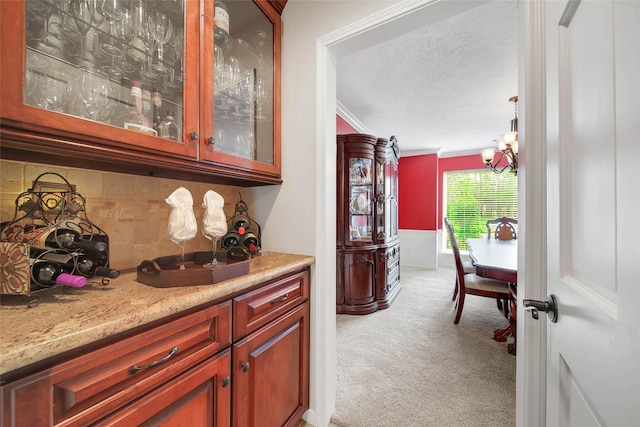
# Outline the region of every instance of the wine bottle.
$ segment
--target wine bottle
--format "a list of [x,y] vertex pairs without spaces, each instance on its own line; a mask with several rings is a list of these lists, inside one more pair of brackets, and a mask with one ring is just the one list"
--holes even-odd
[[74,253],[58,250],[59,251],[37,248],[32,246],[30,249],[30,258],[37,260],[44,260],[54,262],[60,265],[66,273],[74,274],[78,274],[88,277],[100,276],[99,277],[117,278],[120,274],[119,270],[110,268],[106,266],[106,258],[101,257],[100,255],[91,257],[92,254]]
[[245,233],[249,230],[249,225],[247,221],[243,219],[239,219],[234,223],[234,227],[241,236],[246,234]]
[[158,133],[160,136],[160,125],[162,121],[162,98],[161,93],[159,89],[154,87],[152,92],[153,112],[153,117],[152,124],[153,122],[153,127]]
[[222,242],[222,247],[227,250],[228,250],[233,247],[239,246],[240,244],[240,235],[235,230],[231,230],[223,237]]
[[104,253],[108,250],[106,242],[89,240],[83,239],[81,235],[75,230],[64,228],[53,228],[47,232],[45,231],[35,236],[31,242],[31,245],[43,247],[70,249],[81,249],[92,252],[100,252]]
[[164,121],[159,124],[159,136],[166,139],[171,139],[179,142],[179,131],[178,127],[175,122],[174,117],[174,112],[168,109],[167,115]]
[[216,0],[214,10],[214,43],[223,48],[227,48],[230,44],[230,18],[228,9],[225,3],[219,0]]
[[33,282],[38,285],[45,286],[61,285],[79,288],[85,285],[87,281],[86,277],[65,273],[61,265],[52,261],[42,260],[35,260],[31,266],[31,278]]
[[242,242],[245,247],[252,255],[256,254],[259,246],[257,237],[253,231],[249,229],[243,237]]

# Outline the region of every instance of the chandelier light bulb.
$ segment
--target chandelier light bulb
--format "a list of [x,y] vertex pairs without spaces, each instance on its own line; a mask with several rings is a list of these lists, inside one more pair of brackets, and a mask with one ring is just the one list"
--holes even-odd
[[507,132],[502,134],[501,136],[504,143],[507,147],[512,145],[517,139],[517,132],[513,131],[509,132]]
[[482,149],[481,154],[482,158],[485,163],[490,163],[493,161],[495,154],[495,149],[493,148]]

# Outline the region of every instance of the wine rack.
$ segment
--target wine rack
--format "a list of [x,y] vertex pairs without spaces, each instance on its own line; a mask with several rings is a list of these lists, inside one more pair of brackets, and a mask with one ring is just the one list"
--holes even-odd
[[222,248],[228,251],[235,247],[241,247],[250,253],[252,257],[261,255],[261,228],[259,224],[249,216],[248,207],[245,202],[241,199],[235,205],[234,213],[227,222],[228,233],[222,239]]
[[[45,172],[34,180],[31,188],[19,194],[16,199],[13,219],[1,225],[0,232],[0,253],[2,254],[0,294],[11,295],[23,295],[32,297],[28,304],[31,308],[39,303],[37,292],[53,287],[40,282],[34,275],[34,265],[39,261],[44,261],[63,264],[66,272],[77,276],[92,277],[92,271],[81,268],[81,261],[89,256],[89,245],[101,249],[90,254],[94,266],[109,267],[109,239],[107,234],[87,217],[86,200],[66,178],[54,172]],[[82,245],[62,241],[63,230],[67,233],[79,237]],[[106,285],[110,281],[104,277],[101,284]]]

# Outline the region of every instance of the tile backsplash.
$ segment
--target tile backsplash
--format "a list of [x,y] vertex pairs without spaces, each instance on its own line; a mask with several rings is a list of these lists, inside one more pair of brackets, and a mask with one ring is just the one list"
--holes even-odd
[[[211,250],[211,242],[200,233],[204,211],[202,204],[203,197],[207,190],[217,191],[225,200],[224,211],[227,218],[233,215],[235,204],[239,199],[242,192],[242,187],[132,175],[6,160],[0,160],[0,221],[5,222],[14,219],[16,197],[22,192],[31,188],[34,180],[41,174],[47,172],[55,172],[66,178],[86,200],[86,208],[87,218],[107,233],[110,243],[110,267],[122,270],[134,268],[143,260],[180,253],[178,246],[170,241],[166,233],[171,207],[164,201],[174,190],[181,186],[189,190],[193,196],[195,213],[199,229],[197,236],[185,245],[186,252]],[[52,175],[42,179],[51,182],[61,182]],[[251,211],[251,201],[242,193],[243,198]]]

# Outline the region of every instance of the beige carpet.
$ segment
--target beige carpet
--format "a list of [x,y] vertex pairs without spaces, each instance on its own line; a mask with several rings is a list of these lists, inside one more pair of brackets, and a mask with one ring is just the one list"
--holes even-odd
[[507,322],[492,299],[468,295],[460,323],[454,326],[454,303],[451,299],[455,273],[453,269],[441,268],[436,271],[402,267],[401,272],[402,290],[390,308],[364,316],[337,315],[337,404],[332,423],[342,427],[515,426],[515,357],[507,353],[507,343],[498,343],[492,339],[494,329],[505,327]]

